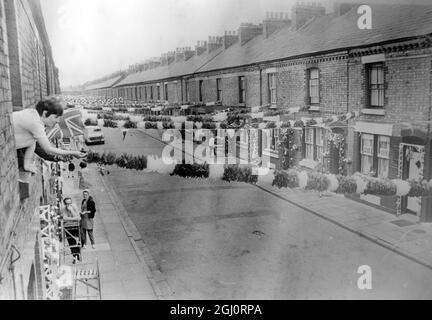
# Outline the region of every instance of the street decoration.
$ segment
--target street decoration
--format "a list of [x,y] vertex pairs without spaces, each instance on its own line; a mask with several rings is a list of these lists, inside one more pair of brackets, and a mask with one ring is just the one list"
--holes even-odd
[[321,192],[326,191],[342,194],[357,194],[383,196],[398,196],[419,197],[432,195],[432,181],[420,180],[409,180],[405,181],[400,179],[388,179],[376,178],[357,173],[351,176],[336,175],[330,174],[325,174],[317,172],[308,172],[291,169],[287,171],[276,171],[273,186],[280,188],[299,188]]
[[[342,194],[358,194],[384,196],[400,196],[419,197],[432,195],[432,181],[418,180],[384,179],[371,177],[357,173],[351,176],[328,174],[292,169],[288,170],[277,170],[272,175],[272,185],[281,188],[300,188],[312,191],[322,192],[327,191]],[[185,164],[167,164],[160,158],[156,156],[136,156],[123,154],[117,157],[114,153],[102,154],[89,152],[87,156],[87,162],[105,165],[116,165],[122,168],[141,170],[147,169],[149,171],[169,175],[177,175],[183,177],[206,178],[219,179],[227,181],[238,181],[250,183],[256,183],[265,179],[269,183],[269,174],[266,177],[256,174],[256,166],[249,165]]]

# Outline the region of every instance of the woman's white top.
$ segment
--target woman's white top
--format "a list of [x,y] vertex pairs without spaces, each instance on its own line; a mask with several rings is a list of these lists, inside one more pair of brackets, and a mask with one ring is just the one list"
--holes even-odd
[[12,120],[15,134],[16,148],[19,149],[30,147],[36,140],[42,145],[41,141],[46,139],[49,143],[45,130],[45,126],[40,117],[36,109],[30,108],[21,111],[13,112]]

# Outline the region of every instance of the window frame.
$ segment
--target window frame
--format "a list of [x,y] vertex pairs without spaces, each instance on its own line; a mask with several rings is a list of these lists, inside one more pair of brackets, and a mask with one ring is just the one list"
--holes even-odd
[[246,102],[246,95],[245,80],[246,82],[245,76],[239,76],[238,79],[239,85],[238,83],[239,89],[239,103],[242,104]]
[[187,102],[191,101],[189,99],[189,87],[188,82],[189,81],[185,80],[185,88],[186,98],[186,102]]
[[[383,109],[385,106],[385,81],[384,64],[385,63],[381,62],[366,64],[367,86],[366,91],[367,89],[367,108],[374,108]],[[376,104],[372,101],[374,92],[377,92]],[[374,71],[376,71],[376,79],[372,77]],[[374,80],[377,82],[373,84]]]
[[[320,98],[320,69],[316,67],[313,67],[308,69],[308,99],[309,105],[319,105],[321,101]],[[313,88],[316,88],[316,94],[318,95],[313,95]],[[314,100],[315,97],[318,100]],[[316,78],[315,75],[315,70],[316,72]],[[314,76],[313,78],[311,77]]]
[[[378,163],[377,172],[377,176],[381,178],[388,178],[389,174],[390,158],[390,141],[391,141],[389,136],[380,136],[382,135],[378,136],[378,149],[377,153]],[[381,142],[382,140],[386,140],[387,145],[386,154],[382,154],[381,150],[382,150]],[[386,165],[385,174],[382,174],[383,170],[382,166],[384,162]]]
[[277,128],[272,128],[270,134],[270,150],[275,151],[277,151],[277,145],[279,138],[279,129]]
[[169,96],[168,93],[168,83],[165,83],[164,85],[164,89],[165,101],[168,101]]
[[199,102],[203,102],[203,90],[204,82],[203,80],[199,80],[198,84],[199,98]]
[[[325,137],[325,132],[323,128],[315,128],[315,142],[316,152],[315,157],[317,162],[318,160],[321,164],[323,160],[323,155],[325,151],[325,141],[324,135]],[[317,138],[320,137],[320,139]]]
[[315,147],[315,128],[305,128],[305,159],[315,161],[314,149]]
[[215,100],[219,101],[222,101],[222,78],[217,78],[216,81],[216,87],[217,99]]
[[276,104],[277,102],[277,90],[276,77],[276,73],[270,73],[267,75],[268,93],[268,103],[272,104]]
[[[364,174],[370,174],[374,169],[375,139],[375,135],[371,134],[361,134],[360,143],[360,172]],[[365,172],[364,167],[365,164],[364,159],[365,159],[368,158],[372,164],[370,170],[367,172]],[[369,147],[371,151],[369,153],[369,150],[365,151],[364,146],[364,141],[366,140],[371,141],[371,146]]]

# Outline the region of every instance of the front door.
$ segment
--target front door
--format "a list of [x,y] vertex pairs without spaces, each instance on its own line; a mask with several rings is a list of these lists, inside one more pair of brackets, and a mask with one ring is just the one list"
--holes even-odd
[[[408,172],[408,180],[419,180],[423,179],[424,157],[424,153],[421,147],[411,146],[407,146],[405,150],[405,158],[407,162]],[[421,197],[408,197],[407,202],[407,212],[413,214],[419,215],[421,210]]]

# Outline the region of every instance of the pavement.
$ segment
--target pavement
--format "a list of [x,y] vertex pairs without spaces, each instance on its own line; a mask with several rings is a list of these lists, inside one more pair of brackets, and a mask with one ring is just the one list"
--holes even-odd
[[432,224],[418,223],[418,217],[408,214],[396,216],[387,212],[347,198],[342,195],[327,193],[320,197],[319,193],[297,189],[282,188],[280,189],[265,183],[258,183],[256,186],[294,205],[358,235],[426,267],[432,270]]
[[[85,182],[89,185],[90,194],[95,198],[97,210],[94,221],[95,249],[88,248],[82,251],[83,264],[93,263],[97,260],[99,264],[102,300],[154,300],[158,299],[157,283],[151,274],[143,258],[143,254],[136,246],[128,228],[127,222],[121,215],[118,206],[103,181],[102,177],[93,164],[81,171]],[[80,189],[78,173],[68,178],[67,172],[63,170],[62,175],[64,180],[63,189],[63,194],[72,198],[78,208],[82,200],[82,189]],[[68,256],[66,263],[72,263],[72,257]]]

